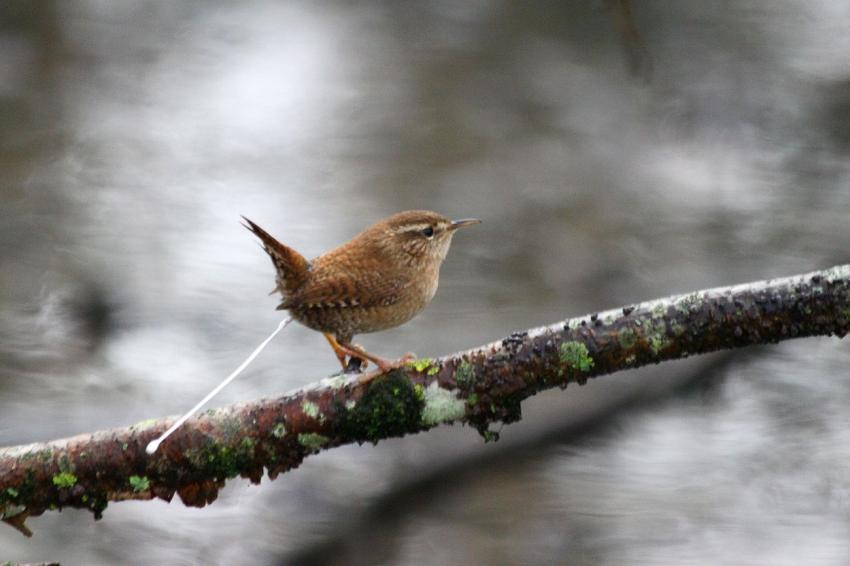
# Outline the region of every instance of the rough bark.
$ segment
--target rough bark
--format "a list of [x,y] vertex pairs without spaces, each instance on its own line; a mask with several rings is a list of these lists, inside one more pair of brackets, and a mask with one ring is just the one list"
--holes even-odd
[[583,383],[596,376],[703,353],[814,335],[845,335],[850,329],[850,264],[803,275],[691,293],[628,306],[515,333],[499,341],[481,347],[432,360],[416,360],[404,368],[364,385],[347,376],[334,376],[278,398],[251,401],[205,412],[190,420],[149,457],[144,446],[168,428],[173,418],[146,421],[132,426],[43,443],[0,449],[0,517],[26,534],[25,518],[63,507],[87,508],[99,519],[109,501],[161,498],[170,501],[176,492],[186,505],[203,506],[213,501],[226,480],[240,475],[258,484],[265,471],[270,479],[299,465],[306,456],[341,444],[370,442],[422,431],[443,423],[466,422],[477,428],[487,441],[496,438],[489,425],[520,420],[520,401],[544,389]]

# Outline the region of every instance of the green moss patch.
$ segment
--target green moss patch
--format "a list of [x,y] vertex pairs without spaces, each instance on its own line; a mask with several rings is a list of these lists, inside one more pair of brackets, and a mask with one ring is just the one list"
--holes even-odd
[[138,431],[146,429],[154,425],[158,424],[159,420],[154,418],[148,419],[137,423],[131,426],[130,428],[135,431]]
[[62,472],[53,476],[52,481],[55,486],[59,488],[70,488],[77,484],[77,477],[73,473],[67,472]]
[[311,451],[317,451],[328,442],[329,439],[325,436],[315,433],[302,433],[298,435],[298,442],[303,446]]
[[302,410],[304,414],[311,418],[320,420],[324,419],[320,412],[317,404],[307,400],[302,403]]
[[666,327],[663,321],[656,322],[652,321],[646,325],[645,335],[648,341],[653,354],[657,356],[660,352],[667,344]]
[[475,370],[472,364],[467,361],[463,361],[457,368],[454,375],[456,383],[461,387],[465,387],[471,384],[475,379]]
[[619,330],[618,335],[618,339],[622,348],[628,349],[632,348],[635,344],[637,340],[637,336],[634,330],[628,327],[624,327]]
[[402,436],[407,433],[421,429],[421,417],[425,402],[425,392],[422,386],[412,384],[403,372],[395,371],[384,377],[375,380],[354,407],[350,408],[340,403],[337,407],[338,415],[335,429],[337,435],[344,439],[349,439],[361,442],[367,441],[376,443],[383,438]]
[[430,358],[424,358],[410,361],[406,364],[419,372],[426,372],[427,375],[434,375],[439,372],[440,367]]
[[216,442],[211,442],[201,448],[190,449],[186,451],[186,456],[198,470],[202,470],[204,475],[220,478],[232,478],[239,474],[253,462],[254,456],[254,440],[245,437],[235,448]]
[[150,488],[150,484],[149,480],[146,476],[142,476],[132,475],[129,479],[129,484],[132,488],[134,492],[141,492],[146,491]]
[[575,341],[570,341],[561,344],[559,350],[559,356],[561,363],[578,370],[582,372],[588,372],[594,367],[594,361],[590,355],[588,349],[583,343]]

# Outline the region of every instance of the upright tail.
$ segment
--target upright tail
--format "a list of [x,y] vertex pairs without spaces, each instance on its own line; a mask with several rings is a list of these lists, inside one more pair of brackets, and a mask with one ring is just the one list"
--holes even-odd
[[245,227],[252,231],[262,242],[265,250],[271,258],[277,273],[276,280],[276,286],[272,293],[279,291],[285,296],[294,293],[306,280],[310,264],[301,254],[278,241],[259,226],[247,218],[242,216],[246,223]]

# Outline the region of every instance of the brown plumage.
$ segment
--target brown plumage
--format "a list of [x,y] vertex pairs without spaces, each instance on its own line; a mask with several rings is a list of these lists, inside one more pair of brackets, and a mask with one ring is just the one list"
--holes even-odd
[[388,329],[403,324],[421,311],[433,297],[438,285],[440,267],[447,253],[456,228],[479,223],[477,219],[451,220],[435,212],[415,210],[398,213],[368,227],[348,242],[310,261],[294,250],[281,243],[246,217],[247,227],[260,238],[277,272],[275,292],[281,292],[282,300],[278,308],[289,310],[294,319],[308,327],[324,333],[344,368],[349,366],[345,356],[374,361],[382,372],[398,366],[405,358],[393,362],[370,354],[351,342],[354,335]]

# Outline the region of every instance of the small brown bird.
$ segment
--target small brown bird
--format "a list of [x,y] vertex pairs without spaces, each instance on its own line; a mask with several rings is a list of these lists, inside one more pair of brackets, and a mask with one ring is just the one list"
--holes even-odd
[[368,227],[348,242],[310,261],[294,250],[281,243],[252,221],[244,217],[248,228],[261,240],[277,271],[275,292],[280,292],[283,300],[277,308],[288,310],[295,320],[312,329],[322,332],[330,344],[343,368],[350,367],[346,357],[361,360],[364,368],[367,360],[374,362],[380,370],[361,377],[361,382],[398,367],[410,358],[409,354],[394,362],[371,354],[352,342],[354,335],[379,331],[399,326],[419,313],[432,299],[438,287],[439,269],[448,252],[453,235],[458,228],[480,223],[478,219],[451,220],[435,212],[415,210],[398,213]]

